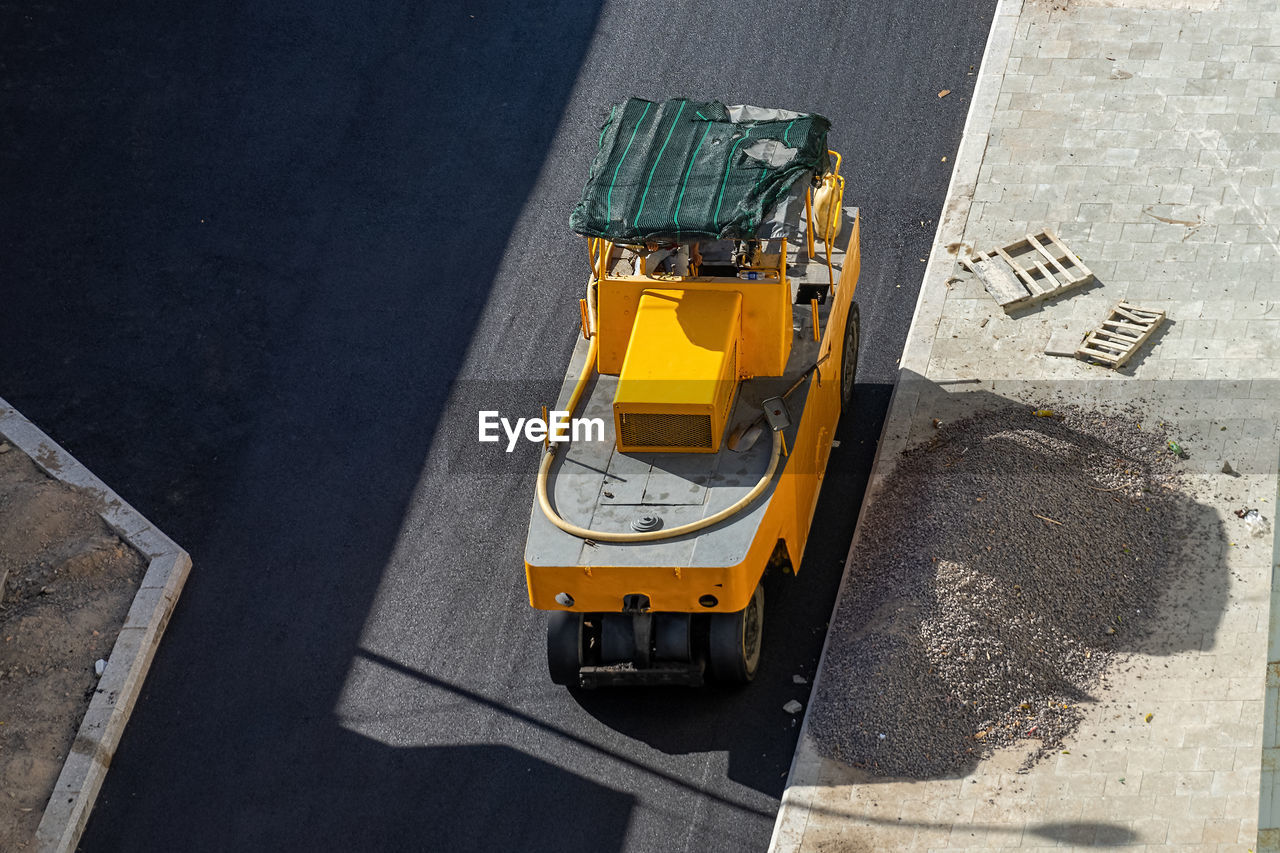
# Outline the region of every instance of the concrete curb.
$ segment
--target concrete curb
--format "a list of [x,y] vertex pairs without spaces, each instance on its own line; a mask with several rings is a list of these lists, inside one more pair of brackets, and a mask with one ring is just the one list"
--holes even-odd
[[[1280,518],[1272,517],[1273,537],[1271,591],[1269,613],[1269,631],[1263,712],[1264,716],[1259,805],[1259,821],[1256,848],[1259,853],[1277,853],[1280,849],[1280,798],[1276,797],[1280,789],[1280,743],[1277,720],[1280,715],[1280,528]],[[1273,506],[1280,506],[1280,477],[1278,475],[1276,502]],[[1280,476],[1280,460],[1277,459],[1277,472]]]
[[51,477],[100,496],[102,503],[99,513],[107,525],[149,560],[148,568],[120,631],[37,830],[36,849],[43,851],[70,851],[75,850],[158,645],[191,567],[190,556],[57,444],[0,397],[0,437],[24,452]]
[[[919,395],[916,385],[926,373],[955,260],[947,245],[958,245],[963,238],[1022,6],[1024,0],[998,0],[954,168],[902,356],[898,381],[895,385],[850,549],[850,556],[859,543],[863,517],[890,468],[892,459],[904,448]],[[813,794],[820,783],[821,759],[811,747],[808,738],[810,711],[822,681],[830,638],[828,633],[823,649],[770,844],[769,853],[794,853],[800,849],[813,806]],[[829,622],[833,623],[848,578],[847,569],[841,580]]]

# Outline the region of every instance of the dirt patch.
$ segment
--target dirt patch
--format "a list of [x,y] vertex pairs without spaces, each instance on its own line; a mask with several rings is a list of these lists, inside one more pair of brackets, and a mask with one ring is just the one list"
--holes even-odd
[[0,614],[0,791],[0,850],[32,849],[35,832],[96,685],[95,661],[108,656],[145,571],[145,560],[109,529],[96,512],[97,498],[46,476],[24,453],[0,441],[0,579],[7,578]]
[[877,775],[930,778],[961,772],[1000,746],[1035,745],[1026,765],[1057,751],[1104,688],[1107,669],[1121,653],[1152,643],[1153,632],[1175,611],[1161,594],[1192,571],[1180,557],[1182,542],[1215,538],[1215,519],[1181,492],[1181,460],[1168,449],[1166,431],[1132,411],[1107,414],[1068,407],[1058,412],[1010,406],[940,426],[930,441],[904,452],[864,517],[862,537],[849,566],[849,582],[831,629],[824,678],[809,726],[822,754]]

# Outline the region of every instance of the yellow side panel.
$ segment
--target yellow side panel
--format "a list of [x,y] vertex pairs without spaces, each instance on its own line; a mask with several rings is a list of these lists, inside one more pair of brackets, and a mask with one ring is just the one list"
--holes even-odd
[[[734,279],[704,279],[681,279],[670,282],[686,292],[710,291],[735,292],[742,296],[741,341],[739,364],[740,378],[781,375],[785,368],[793,336],[790,286],[786,281],[774,280],[745,281]],[[604,374],[619,374],[622,369],[642,293],[664,285],[661,280],[643,275],[603,279],[598,286],[598,313],[599,351],[597,369]]]
[[792,455],[783,474],[794,478],[793,511],[783,525],[794,567],[798,571],[809,534],[813,515],[841,411],[840,388],[844,337],[849,310],[860,272],[860,221],[855,219],[827,327],[823,331],[820,353],[830,355],[813,378]]
[[840,280],[840,287],[847,291],[845,297],[851,300],[860,275],[860,216],[855,216],[847,248]]
[[[663,612],[733,612],[745,608],[761,577],[778,538],[775,527],[765,518],[743,562],[736,566],[683,568],[622,566],[556,567],[525,565],[530,604],[536,609],[584,612],[620,612],[624,595],[637,593],[649,596],[652,610]],[[554,596],[564,591],[574,597],[574,605],[569,609],[557,603]],[[714,595],[718,603],[709,609],[700,603],[700,597]]]

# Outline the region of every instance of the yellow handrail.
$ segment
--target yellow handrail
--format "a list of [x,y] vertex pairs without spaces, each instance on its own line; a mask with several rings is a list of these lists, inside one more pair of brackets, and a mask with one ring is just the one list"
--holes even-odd
[[835,283],[834,272],[831,261],[833,230],[842,209],[844,189],[844,180],[840,173],[842,158],[838,151],[828,149],[828,154],[835,157],[835,165],[832,171],[823,177],[824,183],[829,180],[833,186],[838,188],[838,199],[836,204],[832,205],[826,222],[822,223],[822,234],[826,250],[825,254],[829,275],[830,286],[835,290]]
[[806,230],[808,258],[812,260],[815,254],[815,249],[814,230],[812,212],[812,185],[806,188],[805,196]]

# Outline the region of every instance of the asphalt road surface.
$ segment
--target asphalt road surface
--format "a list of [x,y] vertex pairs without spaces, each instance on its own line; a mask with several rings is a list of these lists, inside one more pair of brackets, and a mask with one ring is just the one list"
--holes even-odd
[[[792,675],[811,678],[983,50],[994,2],[768,4],[586,3],[125,3],[0,5],[0,392],[190,551],[194,568],[84,836],[84,850],[373,849],[572,851],[762,850],[767,842],[799,726],[781,707],[808,694]],[[537,460],[531,445],[510,454],[475,441],[477,408],[527,415],[552,396],[574,341],[586,248],[566,227],[609,105],[631,95],[711,98],[821,112],[833,120],[832,145],[845,154],[846,200],[863,210],[862,349],[856,412],[843,423],[800,576],[769,586],[764,664],[751,688],[575,694],[551,685],[544,670],[543,615],[528,608],[521,559]]]

